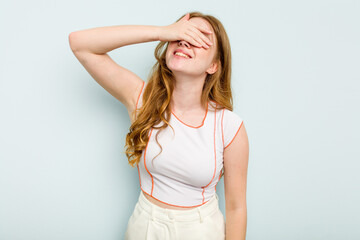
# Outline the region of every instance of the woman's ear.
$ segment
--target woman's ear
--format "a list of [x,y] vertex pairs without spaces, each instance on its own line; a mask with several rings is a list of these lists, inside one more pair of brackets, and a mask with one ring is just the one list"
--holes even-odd
[[209,68],[207,69],[207,73],[209,74],[213,74],[217,71],[219,62],[218,61],[214,61],[216,62],[213,62]]

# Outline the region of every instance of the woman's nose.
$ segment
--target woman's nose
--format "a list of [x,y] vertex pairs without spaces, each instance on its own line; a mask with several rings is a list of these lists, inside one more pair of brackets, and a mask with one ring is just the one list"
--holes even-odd
[[183,40],[181,40],[180,42],[179,40],[179,45],[181,46],[185,45],[183,46],[190,47],[190,44],[187,42]]

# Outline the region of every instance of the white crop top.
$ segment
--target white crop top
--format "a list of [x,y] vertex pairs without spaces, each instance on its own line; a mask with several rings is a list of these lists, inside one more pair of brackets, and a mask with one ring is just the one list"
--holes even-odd
[[[139,177],[140,188],[146,194],[166,204],[179,207],[193,207],[205,204],[216,193],[216,186],[220,179],[221,172],[223,165],[223,155],[224,149],[230,145],[243,124],[243,120],[235,113],[226,109],[218,110],[214,111],[212,105],[216,105],[215,101],[210,101],[203,121],[200,126],[191,126],[181,121],[173,112],[169,122],[174,129],[174,132],[169,126],[161,131],[158,136],[158,141],[162,147],[162,152],[155,139],[158,129],[152,128],[149,133],[149,141],[146,147],[143,151],[139,164],[137,165]],[[146,83],[145,81],[136,104],[136,109],[141,105],[142,97]]]

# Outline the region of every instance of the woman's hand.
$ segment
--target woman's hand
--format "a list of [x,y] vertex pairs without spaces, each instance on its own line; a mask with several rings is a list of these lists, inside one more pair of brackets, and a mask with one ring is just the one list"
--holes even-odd
[[171,41],[184,40],[195,46],[200,47],[205,46],[203,47],[209,48],[209,45],[213,44],[202,32],[209,34],[213,33],[209,29],[198,25],[190,21],[189,20],[189,12],[184,17],[177,22],[167,26],[161,26],[159,33],[159,40],[167,42],[167,41]]

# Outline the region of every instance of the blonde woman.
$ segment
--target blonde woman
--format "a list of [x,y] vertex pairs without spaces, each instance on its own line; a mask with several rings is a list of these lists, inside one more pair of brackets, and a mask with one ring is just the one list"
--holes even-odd
[[[220,240],[224,239],[231,240],[245,240],[247,218],[246,195],[248,156],[249,151],[248,138],[242,118],[233,111],[231,85],[231,52],[229,40],[223,25],[216,17],[198,12],[192,12],[184,15],[174,23],[166,26],[134,25],[124,25],[94,28],[71,33],[69,37],[70,46],[76,57],[96,81],[127,108],[131,122],[130,130],[126,137],[126,155],[131,166],[137,168],[139,176],[140,190],[138,201],[128,222],[125,236],[126,240],[160,239],[189,240]],[[127,45],[160,40],[155,50],[156,62],[146,82],[127,69],[116,64],[106,53],[112,50]],[[226,220],[219,208],[216,186],[222,176],[224,176]]]

